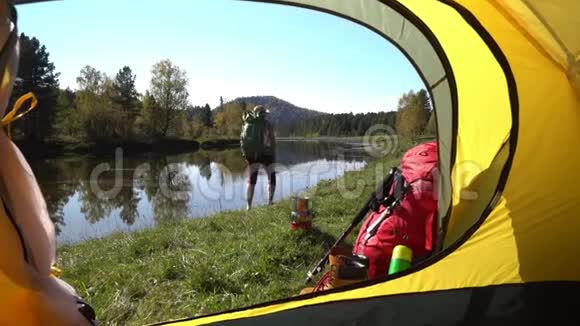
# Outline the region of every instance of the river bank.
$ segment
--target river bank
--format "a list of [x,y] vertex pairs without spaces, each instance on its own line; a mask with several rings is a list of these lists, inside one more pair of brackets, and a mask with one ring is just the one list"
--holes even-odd
[[[45,142],[15,141],[16,144],[27,158],[53,158],[62,156],[81,155],[112,155],[118,147],[126,153],[130,154],[135,153],[154,152],[160,154],[176,154],[196,151],[200,149],[211,151],[230,149],[239,147],[239,139],[221,138],[193,140],[174,138],[167,138],[154,141],[120,141],[98,142],[64,141],[49,141]],[[309,142],[324,142],[339,143],[344,145],[351,149],[370,150],[376,140],[383,142],[388,141],[390,146],[398,143],[398,136],[374,136],[370,138],[360,137],[339,137],[321,136],[319,137],[279,137],[277,140],[281,142],[296,141]],[[432,136],[424,139],[433,138]]]
[[168,138],[155,141],[114,141],[97,143],[93,142],[32,142],[14,141],[27,158],[53,158],[62,156],[79,155],[112,155],[117,148],[121,148],[125,153],[134,153],[153,152],[161,154],[173,154],[196,151],[200,149],[209,150],[221,150],[239,147],[239,140],[235,139],[212,139],[199,141],[195,140],[177,139]]
[[[192,152],[173,154],[148,152],[133,154],[123,152],[121,156],[101,155],[80,155],[47,159],[33,159],[29,161],[46,200],[48,210],[57,231],[57,241],[59,245],[85,241],[90,239],[103,237],[116,232],[131,232],[186,218],[203,218],[224,211],[238,210],[245,207],[246,163],[242,156],[240,148],[208,151],[202,149]],[[364,153],[346,152],[338,145],[326,143],[280,142],[277,147],[277,187],[273,201],[278,201],[311,188],[322,180],[336,179],[346,171],[359,170],[365,167],[370,157]],[[267,178],[259,176],[254,200],[255,205],[265,204],[267,200],[266,184]]]
[[305,274],[322,256],[348,224],[362,203],[375,186],[377,173],[385,175],[390,167],[398,164],[399,158],[410,145],[405,142],[391,155],[370,162],[365,169],[346,173],[343,177],[330,181],[323,181],[307,192],[312,197],[317,217],[312,231],[291,231],[289,227],[290,199],[285,199],[272,206],[257,207],[249,212],[241,211],[224,212],[207,218],[162,224],[157,227],[133,233],[120,233],[100,239],[60,247],[58,251],[58,263],[64,270],[64,276],[96,310],[100,320],[107,324],[141,324],[232,309],[297,294],[303,285]]

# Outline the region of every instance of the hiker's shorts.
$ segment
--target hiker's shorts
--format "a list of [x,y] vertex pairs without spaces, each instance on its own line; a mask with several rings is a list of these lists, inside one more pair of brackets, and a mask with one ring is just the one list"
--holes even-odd
[[248,168],[247,168],[249,176],[249,184],[255,185],[257,182],[258,173],[261,166],[266,170],[268,176],[269,184],[276,185],[276,176],[274,162],[274,156],[264,156],[254,160],[248,160]]

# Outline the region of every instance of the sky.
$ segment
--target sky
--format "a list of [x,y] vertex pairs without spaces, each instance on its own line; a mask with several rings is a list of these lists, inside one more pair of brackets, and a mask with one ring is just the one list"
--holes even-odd
[[149,87],[152,65],[166,58],[186,71],[189,81],[190,102],[194,105],[210,104],[213,108],[218,105],[220,96],[229,101],[241,96],[272,95],[302,107],[331,113],[348,112],[372,112],[395,110],[399,95],[412,89],[417,90],[424,86],[410,63],[397,49],[378,35],[363,27],[338,17],[310,10],[279,5],[230,0],[66,0],[19,6],[19,31],[38,38],[46,47],[60,75],[60,87],[77,89],[76,78],[83,66],[90,65],[112,77],[124,66],[129,66],[135,74],[137,90],[142,93]]

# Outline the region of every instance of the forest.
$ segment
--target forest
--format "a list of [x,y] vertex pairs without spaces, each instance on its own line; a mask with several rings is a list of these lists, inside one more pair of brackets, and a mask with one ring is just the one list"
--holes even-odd
[[[234,139],[238,137],[241,129],[243,111],[252,108],[256,102],[270,97],[241,98],[225,103],[221,97],[219,107],[211,108],[208,104],[194,105],[190,101],[188,73],[167,59],[152,65],[149,87],[142,95],[135,88],[136,76],[129,66],[120,67],[115,76],[110,76],[94,67],[87,65],[81,69],[76,80],[77,86],[76,90],[60,88],[59,75],[46,47],[37,38],[20,34],[20,59],[18,75],[12,96],[11,103],[26,92],[33,92],[39,100],[38,108],[10,127],[16,141],[41,143],[60,142],[74,143],[83,142],[99,143],[120,142],[154,142],[164,139],[185,139],[189,140]],[[372,125],[380,124],[387,125],[401,135],[414,136],[425,133],[436,134],[433,121],[429,122],[432,112],[429,96],[425,90],[411,91],[401,96],[396,111],[365,113],[328,114],[294,107],[290,103],[276,99],[278,103],[285,103],[284,107],[268,107],[272,112],[276,112],[276,133],[280,136],[363,136]]]

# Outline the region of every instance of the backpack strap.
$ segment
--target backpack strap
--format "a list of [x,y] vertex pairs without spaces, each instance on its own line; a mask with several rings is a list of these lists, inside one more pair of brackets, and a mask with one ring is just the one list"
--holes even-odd
[[402,200],[403,197],[408,186],[408,185],[403,175],[401,170],[397,169],[394,178],[393,185],[394,183],[393,189],[393,193],[392,195],[395,200]]
[[365,242],[375,235],[381,225],[399,206],[403,200],[409,185],[402,174],[401,170],[396,169],[393,176],[393,190],[380,204],[386,206],[385,210],[381,214],[379,218],[372,224],[367,228],[366,233],[364,238]]
[[390,197],[389,195],[393,186],[395,176],[398,172],[398,168],[394,167],[390,169],[390,170],[387,176],[383,182],[375,192],[373,197],[368,204],[368,208],[373,211],[378,213],[380,209],[381,205],[385,205],[385,203]]

